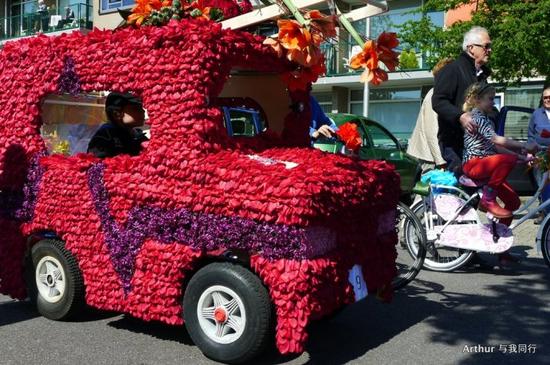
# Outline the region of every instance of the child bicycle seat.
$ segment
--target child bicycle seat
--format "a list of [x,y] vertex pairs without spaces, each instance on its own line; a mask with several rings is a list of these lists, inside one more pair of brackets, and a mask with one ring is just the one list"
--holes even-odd
[[488,183],[488,179],[479,180],[475,179],[472,179],[465,175],[461,175],[459,179],[459,182],[462,186],[466,187],[477,188],[482,187]]

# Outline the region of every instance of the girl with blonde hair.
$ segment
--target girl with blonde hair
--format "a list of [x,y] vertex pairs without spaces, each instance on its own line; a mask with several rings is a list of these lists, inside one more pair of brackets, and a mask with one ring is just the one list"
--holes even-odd
[[[476,83],[467,88],[463,110],[471,113],[474,121],[477,125],[477,131],[472,134],[465,132],[464,137],[463,172],[469,177],[476,180],[487,180],[480,205],[480,210],[490,212],[504,224],[509,225],[512,219],[512,211],[519,207],[520,201],[518,196],[506,181],[506,179],[518,160],[525,160],[524,152],[528,151],[532,152],[537,150],[537,145],[533,143],[525,143],[513,140],[496,134],[492,121],[488,118],[488,114],[492,112],[494,105],[495,88],[486,83]],[[504,202],[504,209],[496,201],[497,196]]]

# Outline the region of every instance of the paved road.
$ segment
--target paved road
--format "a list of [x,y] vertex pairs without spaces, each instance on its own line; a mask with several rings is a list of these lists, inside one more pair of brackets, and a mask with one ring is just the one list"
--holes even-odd
[[[397,294],[391,304],[380,303],[371,297],[348,308],[334,318],[313,324],[306,353],[295,357],[281,357],[271,350],[258,363],[269,364],[475,364],[515,363],[550,364],[550,269],[545,266],[541,256],[533,246],[536,227],[528,223],[521,230],[514,251],[528,256],[516,269],[509,272],[482,272],[471,270],[446,274],[423,271],[416,282]],[[144,323],[125,316],[90,311],[78,322],[63,323],[50,321],[38,316],[28,304],[0,296],[0,364],[156,364],[212,364],[192,344],[184,328]],[[509,349],[521,344],[536,350],[534,354],[504,354],[499,351],[501,345]],[[494,346],[493,353],[479,353],[465,352],[465,346],[470,346],[473,351],[478,344],[488,351]]]

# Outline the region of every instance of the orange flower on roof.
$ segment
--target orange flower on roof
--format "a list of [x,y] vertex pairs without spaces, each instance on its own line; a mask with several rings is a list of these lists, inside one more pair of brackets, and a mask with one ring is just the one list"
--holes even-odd
[[392,32],[384,32],[379,35],[377,42],[377,49],[379,60],[387,66],[390,71],[394,71],[399,63],[399,54],[392,49],[400,45],[396,33]]
[[283,49],[281,44],[278,40],[273,38],[267,37],[263,42],[264,45],[268,45],[272,47],[277,54],[277,55],[279,58],[283,56]]
[[355,69],[364,68],[368,70],[372,70],[378,67],[378,56],[375,42],[372,40],[368,40],[365,44],[363,50],[359,53],[352,57],[349,63],[350,64],[350,68]]
[[173,0],[166,0],[162,1],[158,0],[136,0],[136,6],[132,9],[132,13],[127,19],[128,24],[135,24],[139,26],[148,18],[153,10],[160,10],[164,6],[171,6]]
[[319,63],[321,59],[321,50],[317,47],[310,31],[300,24],[295,20],[278,20],[279,33],[278,38],[281,46],[287,50],[287,58],[292,61],[308,67]]
[[378,85],[383,82],[388,80],[388,76],[387,72],[379,68],[377,68],[372,70],[366,69],[365,70],[362,74],[360,78],[360,81],[364,83],[369,82],[373,84],[374,85]]
[[324,62],[320,63],[322,64],[314,65],[311,67],[300,67],[296,70],[287,72],[282,74],[281,77],[283,81],[287,86],[290,91],[303,90],[307,90],[308,85],[313,82],[317,81],[318,77],[326,72]]
[[336,37],[336,22],[334,16],[327,16],[318,10],[312,10],[304,14],[304,18],[309,20],[309,22],[314,39],[314,40],[318,46],[325,39],[329,38]]
[[366,42],[362,51],[350,59],[350,68],[355,69],[363,68],[365,69],[361,77],[361,82],[370,82],[375,85],[379,85],[382,81],[387,81],[388,77],[387,72],[379,67],[379,62],[383,62],[390,71],[395,71],[398,64],[398,53],[392,50],[399,44],[396,33],[391,33],[383,32],[378,38],[377,42],[370,40]]
[[[187,6],[183,6],[185,11],[189,11],[191,15],[195,18],[200,19],[210,20],[210,15],[211,7],[207,6],[206,5],[204,0],[195,0]],[[194,16],[192,12],[193,10],[197,10],[201,13],[200,14],[199,16]]]

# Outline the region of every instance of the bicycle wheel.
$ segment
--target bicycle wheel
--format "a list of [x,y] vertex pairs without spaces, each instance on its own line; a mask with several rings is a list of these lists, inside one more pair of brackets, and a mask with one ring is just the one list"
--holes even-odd
[[[434,241],[427,241],[426,248],[427,252],[424,262],[424,268],[434,271],[445,272],[449,272],[457,269],[465,265],[472,258],[474,251],[444,246],[434,243]],[[421,221],[422,227],[426,227],[425,222],[425,213],[424,215],[425,206],[423,201],[419,201],[412,206],[411,209],[414,215]],[[446,221],[437,214],[433,214],[434,225],[444,225]],[[411,255],[414,256],[416,248],[413,240],[407,245],[411,251]],[[458,199],[464,201],[463,199],[453,194]]]
[[544,260],[546,264],[550,267],[550,221],[547,221],[543,229],[543,231],[541,239],[541,249]]
[[[396,262],[397,270],[397,275],[392,282],[392,286],[394,290],[400,289],[408,284],[417,276],[423,265],[424,260],[426,256],[426,237],[424,229],[421,222],[407,206],[403,203],[399,202],[397,207],[396,228],[398,238],[398,242],[396,246],[397,254]],[[406,243],[414,244],[415,249],[413,256]]]

